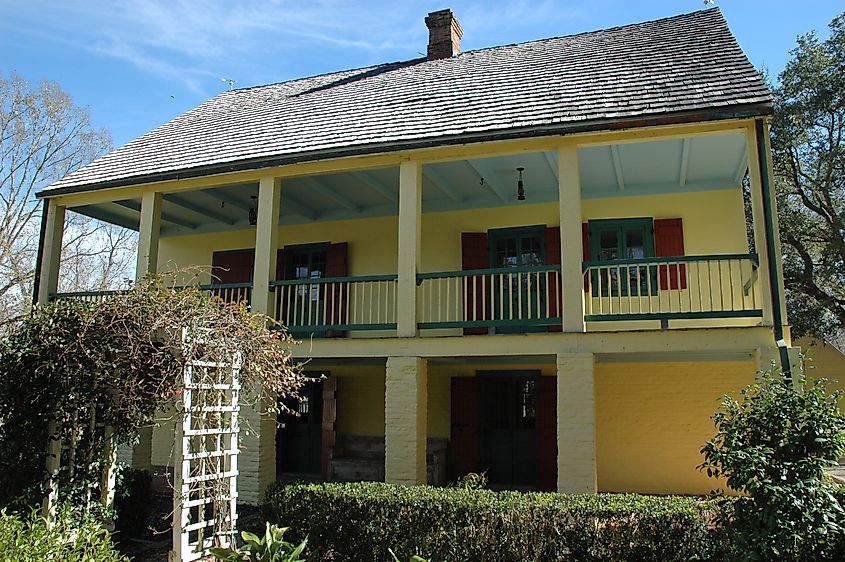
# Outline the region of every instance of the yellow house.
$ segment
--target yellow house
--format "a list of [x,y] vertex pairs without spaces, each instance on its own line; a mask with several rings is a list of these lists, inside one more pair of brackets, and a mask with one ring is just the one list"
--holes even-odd
[[[400,483],[443,483],[471,471],[486,471],[493,487],[587,492],[705,493],[718,485],[697,470],[701,446],[714,432],[711,418],[723,394],[737,391],[773,360],[789,366],[792,350],[785,312],[768,137],[771,94],[736,42],[718,8],[664,19],[578,35],[460,53],[461,27],[449,9],[427,15],[430,40],[425,58],[228,91],[57,182],[39,194],[45,206],[37,292],[41,302],[56,296],[60,245],[66,208],[139,231],[138,275],[199,265],[202,285],[228,299],[249,299],[252,309],[275,317],[303,342],[294,352],[326,380],[310,387],[297,419],[252,419],[256,432],[243,440],[240,499],[253,503],[275,478],[378,479]],[[132,458],[137,466],[168,463],[172,438],[167,425],[145,433]],[[750,214],[746,217],[742,186],[746,174],[750,185]]]

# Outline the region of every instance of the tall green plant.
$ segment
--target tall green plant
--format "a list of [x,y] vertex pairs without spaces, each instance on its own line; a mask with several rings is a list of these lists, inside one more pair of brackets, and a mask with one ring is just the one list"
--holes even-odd
[[836,486],[826,477],[825,469],[836,463],[845,450],[845,419],[838,409],[839,392],[828,393],[824,379],[810,383],[802,378],[795,384],[771,373],[763,373],[758,382],[743,389],[741,400],[725,396],[720,410],[714,417],[718,434],[701,449],[706,461],[701,466],[711,477],[725,477],[728,487],[746,495],[735,502],[726,502],[722,514],[723,522],[736,539],[736,559],[785,561],[840,560],[844,553],[834,551],[843,544],[845,512],[835,496]]

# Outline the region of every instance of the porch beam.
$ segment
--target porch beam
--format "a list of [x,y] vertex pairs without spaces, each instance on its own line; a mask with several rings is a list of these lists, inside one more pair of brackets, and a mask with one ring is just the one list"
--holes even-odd
[[556,355],[557,375],[557,443],[558,447],[557,470],[557,491],[563,493],[575,493],[592,494],[597,493],[595,390],[594,371],[594,355],[590,353]]
[[360,211],[360,208],[353,202],[344,196],[327,187],[314,177],[303,177],[298,179],[298,181],[306,185],[307,188],[315,192],[319,195],[334,202],[342,207],[355,212]]
[[[462,203],[462,199],[455,193],[448,189],[448,182],[437,172],[429,166],[423,167],[422,175],[427,179],[432,186],[455,203]],[[401,170],[400,172],[400,193],[401,191]]]
[[367,176],[365,172],[351,172],[351,176],[389,201],[395,203],[398,201],[398,191],[390,188],[374,178]]
[[737,187],[741,187],[743,179],[747,170],[749,165],[748,154],[746,153],[742,157],[734,177],[734,183]]
[[296,214],[313,221],[318,217],[318,213],[314,209],[295,199],[288,193],[285,195],[283,208],[291,213]]
[[582,238],[581,191],[578,152],[577,146],[573,145],[558,150],[559,208],[561,247],[562,317],[563,332],[584,332],[586,328],[584,318],[583,274],[582,269],[583,251]]
[[479,176],[484,181],[483,186],[494,195],[502,202],[507,202],[508,198],[501,188],[495,182],[490,180],[493,174],[488,174],[483,170],[481,169],[479,165],[471,160],[465,160],[464,162],[469,166],[471,170]]
[[399,177],[398,259],[397,304],[397,337],[413,337],[417,335],[417,279],[421,258],[421,221],[422,199],[422,165],[417,161],[406,161],[401,163]]
[[[193,230],[199,225],[197,224],[174,216],[168,213],[161,213],[161,220],[179,226]],[[133,200],[122,200],[120,201],[113,201],[112,203],[132,210],[141,213],[141,204],[136,202]]]
[[220,190],[203,190],[203,192],[210,196],[218,199],[224,203],[237,208],[242,211],[248,212],[250,208],[249,203],[227,194],[221,192],[217,193],[212,192]]
[[229,225],[233,225],[236,221],[225,215],[216,211],[207,209],[197,204],[187,200],[180,196],[171,194],[164,195],[164,199],[168,202],[182,208],[209,218],[216,221]]
[[682,154],[679,175],[679,186],[683,187],[686,185],[688,174],[688,168],[690,152],[691,142],[690,138],[684,138],[682,142]]
[[610,145],[610,149],[617,185],[619,191],[625,191],[625,185],[619,149],[617,145]]
[[545,161],[551,174],[556,182],[559,181],[559,175],[558,171],[557,164],[553,159],[553,153],[549,151],[543,151],[542,153]]

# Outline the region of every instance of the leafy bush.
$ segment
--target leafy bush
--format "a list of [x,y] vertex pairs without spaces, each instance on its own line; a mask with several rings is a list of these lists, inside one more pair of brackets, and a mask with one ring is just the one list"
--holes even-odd
[[390,546],[399,559],[408,559],[415,555],[435,560],[486,561],[558,560],[585,561],[682,561],[711,559],[716,551],[708,527],[708,503],[692,498],[625,495],[568,495],[549,493],[494,492],[488,490],[457,488],[410,487],[376,483],[322,484],[275,485],[269,489],[261,512],[269,522],[295,522],[290,531],[298,539],[309,537],[310,558],[317,560],[330,556],[335,560],[391,560]]
[[245,544],[242,548],[236,550],[229,548],[212,547],[210,553],[223,562],[305,562],[300,556],[306,547],[307,537],[299,545],[295,546],[284,540],[284,535],[289,528],[275,526],[267,522],[265,533],[263,537],[244,531],[241,534]]
[[119,554],[115,549],[108,532],[90,517],[84,516],[80,519],[74,518],[67,509],[58,517],[53,527],[48,529],[41,518],[34,513],[28,518],[7,514],[4,509],[0,514],[0,562],[39,562],[50,561],[73,562],[129,562],[128,558]]
[[137,536],[142,534],[146,531],[152,509],[153,494],[152,489],[152,476],[147,470],[135,469],[127,466],[123,466],[118,470],[115,492],[114,508],[116,516],[115,520],[116,530],[127,536]]
[[711,476],[726,478],[729,487],[746,495],[722,508],[720,519],[733,540],[735,559],[792,561],[845,560],[845,514],[835,486],[826,476],[825,468],[836,464],[845,449],[845,420],[838,409],[839,393],[827,393],[824,380],[809,383],[802,379],[796,384],[770,374],[763,374],[759,382],[743,389],[741,401],[728,397],[723,400],[722,408],[714,417],[718,433],[702,450],[706,460],[702,467]]

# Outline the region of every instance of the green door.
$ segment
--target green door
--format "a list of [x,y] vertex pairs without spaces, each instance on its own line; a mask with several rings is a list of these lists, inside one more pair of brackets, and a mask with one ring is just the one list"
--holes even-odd
[[546,330],[545,326],[530,326],[531,321],[546,314],[546,302],[545,275],[534,273],[520,272],[519,268],[546,265],[545,226],[526,227],[490,230],[488,236],[489,241],[490,267],[497,269],[515,269],[514,273],[493,275],[490,297],[492,301],[491,311],[494,319],[501,322],[496,325],[496,333],[520,333]]
[[322,433],[323,401],[323,381],[308,382],[302,390],[303,401],[298,403],[293,400],[288,400],[284,403],[291,409],[299,413],[297,415],[281,413],[278,418],[281,427],[276,432],[277,453],[277,472],[287,474],[318,475],[321,471]]

